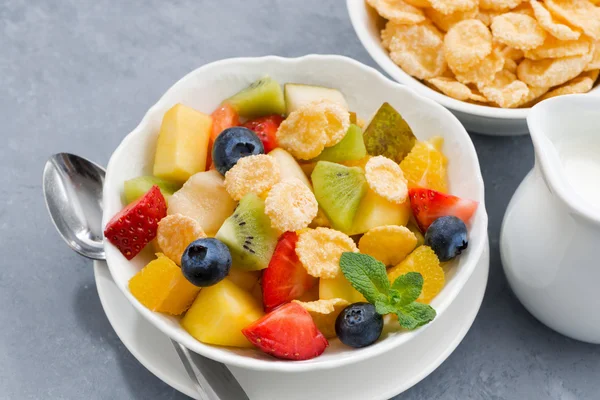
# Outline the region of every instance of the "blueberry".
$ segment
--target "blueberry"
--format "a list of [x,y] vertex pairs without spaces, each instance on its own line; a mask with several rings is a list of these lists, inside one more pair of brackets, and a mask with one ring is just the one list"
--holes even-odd
[[349,305],[338,315],[335,325],[335,330],[338,337],[343,343],[351,347],[358,348],[365,347],[371,345],[380,337],[383,327],[383,317],[376,312],[375,306],[369,303],[362,302]]
[[181,268],[183,274],[189,282],[196,286],[205,287],[213,285],[219,282],[227,276],[231,268],[232,260],[230,252],[227,246],[219,240],[213,238],[197,239],[189,245],[184,252],[181,261]]
[[220,133],[215,140],[212,152],[213,161],[217,170],[223,175],[235,165],[240,158],[253,155],[264,154],[264,147],[261,141],[253,131],[244,127],[233,127],[225,130]]
[[425,234],[425,244],[433,249],[441,262],[449,261],[459,255],[468,247],[467,228],[464,222],[459,218],[452,216],[445,216],[437,219],[430,225]]

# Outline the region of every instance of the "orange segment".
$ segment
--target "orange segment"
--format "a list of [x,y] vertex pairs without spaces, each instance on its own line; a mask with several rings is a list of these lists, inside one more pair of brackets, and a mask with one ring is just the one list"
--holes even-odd
[[417,142],[411,151],[402,161],[400,165],[405,177],[408,181],[408,188],[422,187],[435,190],[444,193],[448,192],[447,172],[446,170],[447,160],[441,151],[443,141],[443,137],[434,137],[428,141],[421,141]]
[[411,253],[406,259],[396,266],[388,270],[388,279],[393,283],[396,278],[409,272],[418,272],[423,276],[424,282],[422,293],[416,301],[428,304],[442,289],[445,284],[445,275],[437,256],[431,248],[427,246],[420,246]]
[[129,281],[129,288],[134,297],[150,310],[174,315],[178,315],[184,313],[192,303],[201,289],[193,285],[184,277],[179,266],[161,253],[157,253],[158,258],[149,263]]

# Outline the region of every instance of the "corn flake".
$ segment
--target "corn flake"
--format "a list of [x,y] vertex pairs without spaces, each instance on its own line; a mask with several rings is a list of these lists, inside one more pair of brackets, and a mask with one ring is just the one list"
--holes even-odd
[[588,64],[591,58],[591,53],[587,55],[566,57],[554,59],[533,60],[525,59],[518,67],[517,72],[519,79],[530,86],[543,87],[550,87],[560,85],[574,78],[580,74]]
[[395,266],[406,258],[415,248],[417,244],[417,239],[414,233],[404,226],[389,225],[373,228],[364,234],[359,241],[359,249],[361,253],[367,254],[375,258],[388,266]]
[[595,71],[585,72],[577,77],[545,94],[541,99],[542,100],[562,95],[585,93],[589,92],[593,87],[595,82],[598,77],[598,70]]
[[517,80],[514,74],[506,70],[502,70],[496,74],[495,79],[490,83],[485,85],[481,85],[480,89],[486,98],[504,108],[513,108],[523,103],[524,99],[529,95],[529,88],[524,82]]
[[546,0],[545,4],[551,13],[572,25],[583,30],[584,33],[596,40],[600,40],[600,9],[587,0]]
[[370,158],[365,167],[365,176],[368,184],[371,189],[380,196],[388,200],[397,204],[401,204],[406,201],[408,194],[408,189],[407,182],[402,171],[397,163],[390,159],[383,156],[377,156]]
[[575,40],[580,37],[581,33],[567,25],[562,23],[555,19],[542,2],[535,0],[531,0],[530,3],[534,12],[535,17],[542,28],[558,39],[563,40]]
[[501,14],[502,13],[498,11],[486,10],[482,10],[480,9],[476,18],[480,20],[484,25],[488,27],[491,25],[493,18]]
[[402,68],[407,73],[420,79],[426,79],[441,75],[447,67],[442,50],[443,40],[441,32],[432,24],[421,24],[419,25],[406,25],[396,30],[396,34],[392,38],[390,44],[390,58]]
[[319,227],[313,230],[307,230],[300,233],[298,241],[296,245],[296,253],[305,268],[310,275],[316,277],[330,279],[335,278],[340,272],[339,261],[343,252],[358,252],[356,245],[350,237],[338,231],[332,229]]
[[538,24],[537,20],[527,15],[511,12],[497,16],[493,20],[491,26],[492,33],[495,40],[502,43],[517,49],[526,50],[532,49],[542,45],[546,38],[547,34],[545,30]]
[[379,14],[383,17],[398,24],[417,24],[424,21],[425,19],[423,11],[409,4],[402,0],[372,0],[368,3],[376,9]]
[[596,41],[596,42],[592,44],[593,48],[592,53],[592,58],[585,69],[585,71],[590,71],[600,69],[600,41]]
[[535,49],[526,51],[525,53],[525,57],[533,60],[539,60],[547,58],[557,58],[587,54],[591,52],[593,43],[592,40],[585,36],[581,36],[578,40],[558,40],[553,36],[549,35],[543,44]]
[[429,8],[425,9],[425,13],[426,17],[430,19],[434,24],[438,28],[442,31],[446,32],[454,25],[459,22],[463,20],[476,18],[478,14],[478,10],[476,7],[465,11],[457,11],[450,14],[444,14],[433,8]]
[[405,25],[397,24],[391,21],[388,21],[385,26],[385,27],[381,32],[381,43],[384,48],[389,49],[391,40],[396,34],[397,30],[403,30],[404,26]]
[[484,10],[501,11],[507,11],[515,8],[521,4],[525,0],[480,0],[479,5],[480,9]]
[[336,298],[327,300],[321,299],[316,301],[306,302],[295,300],[292,301],[300,305],[309,312],[319,331],[328,339],[330,339],[336,336],[335,327],[335,323],[338,316],[344,308],[350,304],[348,301],[340,298]]
[[263,197],[280,179],[280,168],[278,163],[273,157],[263,154],[242,157],[225,175],[224,184],[225,188],[232,198],[238,201],[250,192]]
[[189,244],[198,239],[207,237],[200,225],[195,219],[179,214],[173,214],[165,217],[159,221],[157,232],[157,243],[163,254],[176,263],[181,266],[181,259],[184,252]]
[[476,93],[468,86],[459,82],[455,78],[440,77],[438,78],[433,78],[426,81],[434,86],[443,93],[458,100],[465,101],[472,100],[470,101],[487,102],[486,98]]
[[456,75],[457,80],[463,83],[486,84],[493,81],[497,73],[503,69],[504,65],[504,59],[499,50],[495,50],[490,54],[484,60],[467,71],[461,72],[457,72]]
[[312,191],[298,178],[288,178],[274,185],[269,192],[265,201],[265,212],[270,218],[272,227],[282,232],[289,231],[295,231],[307,227],[317,215],[318,209],[318,203]]
[[478,4],[478,0],[430,0],[431,4],[431,7],[444,14],[451,14],[457,12],[470,10],[476,8]]
[[480,21],[476,19],[460,21],[449,30],[444,39],[444,54],[449,66],[455,73],[468,71],[484,60],[492,51],[492,35],[486,26]]
[[422,8],[431,7],[431,3],[430,0],[403,0],[407,3],[412,6]]

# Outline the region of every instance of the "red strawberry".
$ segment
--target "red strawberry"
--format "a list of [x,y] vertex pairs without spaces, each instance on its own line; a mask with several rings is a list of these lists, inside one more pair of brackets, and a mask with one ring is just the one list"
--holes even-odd
[[268,268],[264,270],[262,278],[263,303],[267,312],[282,304],[298,298],[313,287],[316,283],[317,279],[309,275],[298,258],[295,251],[295,247],[298,240],[298,235],[294,232],[286,232],[280,238],[273,255],[269,263]]
[[318,329],[309,313],[300,305],[296,303],[287,303],[264,316],[242,330],[247,339],[260,349],[265,352],[281,359],[298,360],[307,360],[321,355],[328,345],[328,341]]
[[252,120],[241,125],[255,132],[262,142],[266,153],[267,153],[277,147],[276,134],[279,126],[284,119],[279,115],[271,115]]
[[211,168],[212,160],[212,147],[217,136],[224,130],[231,127],[240,125],[239,116],[233,107],[226,103],[220,106],[211,114],[212,120],[212,125],[211,136],[209,140],[207,156],[206,169],[207,170]]
[[162,218],[166,216],[167,209],[166,202],[158,186],[154,185],[145,195],[135,202],[129,205],[111,219],[107,225],[104,234],[107,239],[120,250],[123,255],[129,260],[133,258],[151,241],[156,237],[158,223]]
[[471,200],[464,199],[432,190],[423,188],[414,188],[409,190],[409,195],[412,211],[418,225],[422,232],[426,232],[427,229],[437,218],[445,216],[455,216],[467,223],[475,212],[478,206],[478,202]]

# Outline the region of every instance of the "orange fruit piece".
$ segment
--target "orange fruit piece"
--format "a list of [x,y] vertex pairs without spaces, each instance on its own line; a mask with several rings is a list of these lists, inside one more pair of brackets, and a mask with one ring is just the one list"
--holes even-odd
[[438,258],[432,249],[428,246],[420,246],[412,252],[409,256],[396,266],[388,269],[388,278],[393,284],[396,278],[409,272],[417,272],[422,275],[424,282],[421,294],[416,301],[427,304],[441,291],[445,284],[445,274],[441,266]]
[[443,137],[434,137],[427,141],[421,141],[417,142],[411,151],[402,161],[400,165],[405,177],[408,181],[408,185],[409,189],[419,187],[432,189],[446,194],[448,190],[447,172],[446,168],[447,164],[447,159],[442,152],[443,141]]
[[201,289],[193,285],[183,276],[180,267],[162,253],[157,253],[158,258],[150,262],[129,281],[129,288],[134,297],[150,310],[175,315],[179,315],[185,312],[190,306]]

